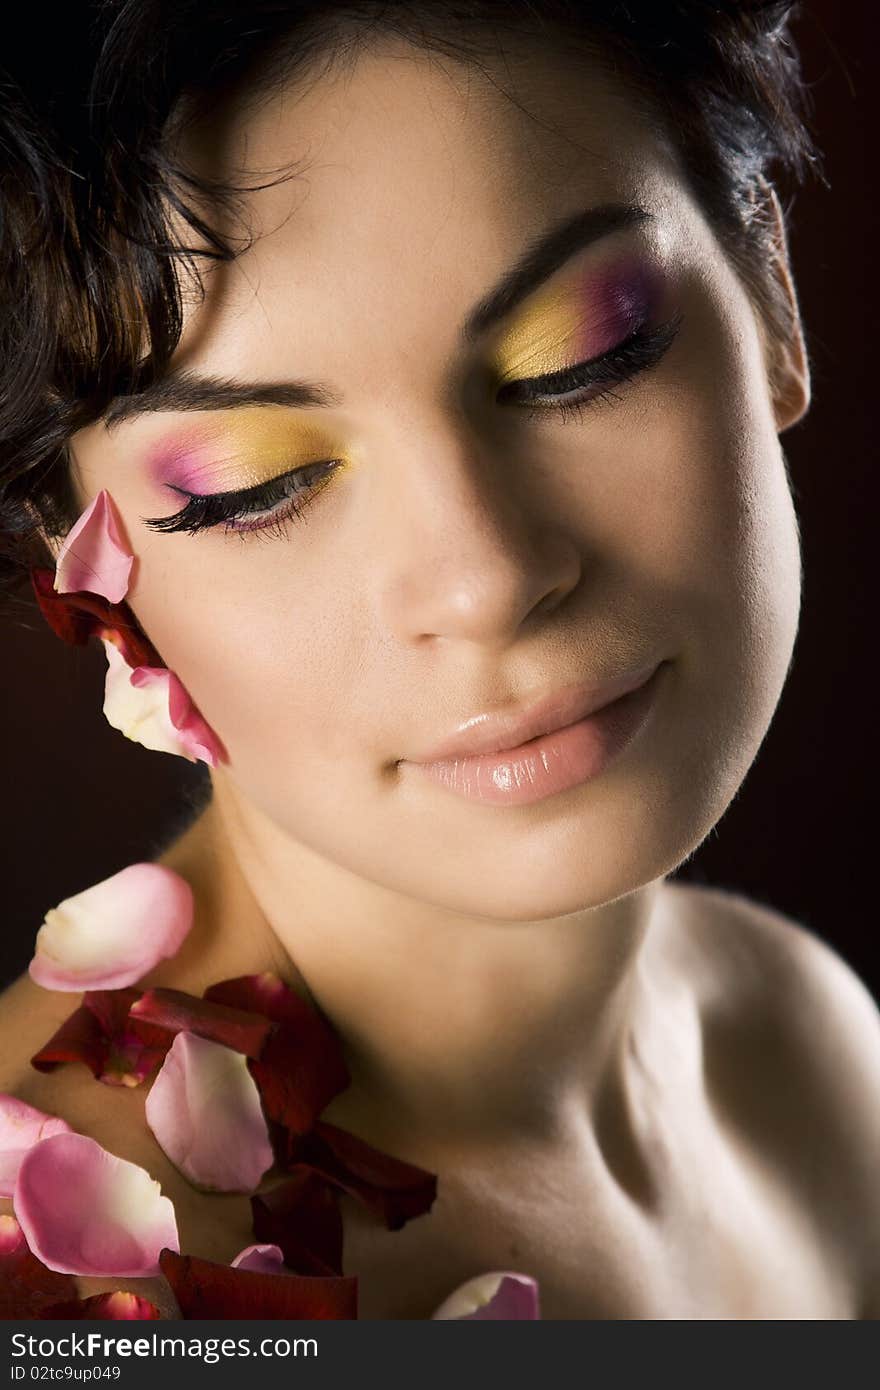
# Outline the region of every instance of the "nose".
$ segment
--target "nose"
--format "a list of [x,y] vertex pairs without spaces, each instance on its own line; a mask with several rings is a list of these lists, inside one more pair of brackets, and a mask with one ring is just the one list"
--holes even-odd
[[412,643],[434,638],[498,647],[509,645],[530,619],[549,613],[578,585],[582,560],[575,540],[562,519],[546,515],[534,480],[529,486],[527,463],[520,457],[514,466],[497,445],[462,437],[450,440],[448,426],[444,443],[438,443],[437,435],[414,456],[411,448],[394,475],[393,529],[383,547],[379,601],[382,621],[401,643]]

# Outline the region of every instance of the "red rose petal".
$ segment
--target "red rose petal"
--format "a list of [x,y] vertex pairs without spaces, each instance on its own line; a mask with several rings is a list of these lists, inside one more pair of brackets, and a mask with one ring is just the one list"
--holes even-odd
[[174,1034],[185,1031],[228,1047],[249,1057],[258,1056],[272,1027],[271,1021],[260,1015],[214,1002],[179,990],[161,987],[146,990],[130,1009],[128,1022],[139,1035],[141,1023],[160,1028]]
[[223,1265],[192,1256],[181,1256],[167,1249],[160,1253],[160,1268],[174,1291],[184,1319],[254,1318],[263,1319],[357,1319],[357,1276],[312,1277],[295,1273],[270,1274]]
[[334,1125],[318,1121],[312,1132],[299,1137],[291,1136],[290,1156],[295,1163],[307,1166],[362,1202],[379,1216],[390,1230],[399,1229],[411,1219],[431,1209],[437,1193],[437,1175],[382,1152],[355,1135]]
[[54,590],[55,571],[42,567],[33,567],[30,571],[31,582],[40,610],[54,632],[66,642],[82,646],[93,636],[113,639],[130,666],[162,666],[161,656],[140,629],[127,602],[113,603],[102,596],[85,591],[61,594]]
[[141,996],[141,992],[133,987],[112,991],[89,991],[84,995],[83,1003],[98,1021],[108,1040],[108,1049],[100,1079],[110,1084],[137,1085],[151,1074],[167,1053],[171,1040],[164,1032],[158,1033],[155,1039],[140,1036],[130,1025],[130,1009]]
[[68,1298],[76,1292],[76,1284],[72,1276],[50,1270],[30,1251],[23,1231],[14,1216],[3,1213],[0,1217],[0,1319],[25,1319],[39,1316],[42,1309]]
[[50,1072],[63,1063],[71,1061],[83,1061],[97,1078],[101,1072],[107,1052],[107,1039],[99,1022],[87,1007],[80,1005],[60,1026],[48,1041],[31,1057],[30,1062],[34,1068],[43,1072]]
[[69,1016],[50,1039],[30,1060],[35,1069],[47,1072],[66,1062],[84,1062],[97,1079],[107,1084],[132,1086],[139,1084],[151,1073],[166,1053],[172,1039],[164,1031],[159,1035],[161,1046],[150,1046],[130,1029],[127,1022],[130,1007],[141,995],[133,986],[116,990],[87,991],[80,1006]]
[[257,974],[230,978],[210,986],[203,995],[207,999],[260,1014],[275,1022],[297,1024],[305,1030],[311,1028],[315,1037],[330,1045],[340,1046],[338,1035],[315,1008],[272,971],[267,971]]
[[46,1319],[52,1319],[155,1320],[162,1318],[159,1310],[153,1303],[125,1290],[107,1293],[94,1295],[82,1300],[77,1299],[52,1305],[42,1310],[37,1316]]
[[349,1072],[336,1050],[325,1052],[316,1050],[312,1042],[286,1024],[276,1024],[258,1058],[249,1060],[249,1070],[258,1087],[267,1117],[295,1134],[303,1134],[311,1130],[320,1114],[335,1096],[350,1084]]
[[318,1174],[301,1167],[294,1170],[289,1179],[262,1193],[251,1195],[254,1234],[259,1241],[279,1246],[283,1252],[285,1264],[291,1269],[304,1274],[342,1274],[343,1227],[336,1191]]
[[249,1069],[259,1088],[267,1118],[299,1134],[307,1132],[332,1099],[351,1083],[338,1034],[317,1010],[271,971],[254,975],[237,977],[220,982],[205,990],[205,999],[230,1007],[258,1012],[275,1023],[258,1055],[251,1054]]

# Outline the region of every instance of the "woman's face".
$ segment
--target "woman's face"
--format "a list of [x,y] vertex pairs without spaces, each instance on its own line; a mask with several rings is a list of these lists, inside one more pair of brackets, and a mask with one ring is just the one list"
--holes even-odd
[[[83,508],[104,487],[111,493],[136,558],[127,599],[143,628],[224,743],[230,760],[213,774],[250,823],[391,892],[469,915],[512,920],[547,918],[611,901],[670,871],[697,846],[730,803],[768,728],[793,652],[800,597],[799,538],[777,433],[803,411],[805,390],[793,349],[788,404],[772,400],[756,314],[660,137],[600,70],[537,52],[509,56],[505,76],[526,112],[478,73],[389,41],[309,85],[301,81],[253,112],[239,104],[188,137],[187,151],[202,171],[261,183],[292,159],[301,173],[246,200],[257,242],[234,263],[211,269],[202,305],[191,299],[174,370],[231,384],[288,386],[275,404],[224,407],[203,390],[197,410],[171,395],[156,409],[83,430],[73,439],[74,479]],[[649,718],[638,737],[597,776],[558,793],[510,805],[467,799],[412,762],[473,715],[583,682],[593,686],[663,661]],[[526,290],[475,316],[499,282],[552,227],[610,204],[642,207],[646,216],[587,218]],[[180,513],[188,493],[225,494],[273,484],[242,513],[189,510],[220,523],[188,534],[145,524]],[[570,381],[530,382],[600,356],[604,384],[578,394]],[[324,404],[308,403],[292,382],[320,387]],[[642,356],[614,353],[637,332]]]

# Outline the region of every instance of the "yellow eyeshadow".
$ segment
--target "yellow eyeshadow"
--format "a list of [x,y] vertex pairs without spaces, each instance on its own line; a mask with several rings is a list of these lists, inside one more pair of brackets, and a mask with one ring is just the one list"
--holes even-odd
[[297,418],[285,407],[251,407],[226,413],[222,419],[203,421],[159,450],[155,470],[156,479],[196,493],[207,493],[244,490],[263,484],[293,469],[336,459],[347,460],[350,450],[337,431],[328,430],[312,420]]
[[561,370],[577,360],[577,344],[583,337],[584,317],[583,304],[573,287],[560,287],[540,295],[517,320],[504,337],[497,350],[496,365],[500,378],[506,380],[543,375]]

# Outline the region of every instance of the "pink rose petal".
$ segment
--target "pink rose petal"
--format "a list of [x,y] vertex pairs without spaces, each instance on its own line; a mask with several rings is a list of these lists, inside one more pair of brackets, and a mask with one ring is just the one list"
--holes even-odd
[[100,1277],[138,1277],[159,1274],[159,1253],[164,1247],[180,1250],[173,1205],[146,1170],[107,1151],[91,1137],[68,1132],[43,1139],[28,1151],[21,1163],[13,1197],[14,1211],[32,1252],[52,1271]]
[[493,1271],[475,1277],[460,1285],[439,1307],[432,1315],[432,1319],[493,1320],[540,1319],[537,1281],[533,1277],[512,1271]]
[[176,954],[193,923],[193,895],[189,884],[171,869],[149,861],[131,865],[51,909],[37,934],[35,954],[29,965],[29,974],[41,987],[61,991],[102,990],[122,988],[136,982],[162,959]]
[[122,540],[118,515],[109,493],[103,489],[81,515],[68,534],[57,557],[54,587],[57,592],[66,593],[85,591],[100,595],[115,603],[120,602],[127,592],[130,572],[134,557]]
[[237,1268],[272,1274],[284,1273],[285,1267],[283,1253],[279,1246],[275,1244],[252,1244],[242,1250],[231,1262],[232,1268]]
[[166,1154],[194,1186],[217,1191],[253,1192],[275,1160],[258,1092],[243,1054],[192,1033],[179,1032],[175,1039],[145,1101],[146,1121]]
[[67,1122],[59,1117],[49,1115],[21,1100],[8,1094],[0,1094],[0,1196],[8,1197],[12,1195],[21,1162],[26,1152],[42,1139],[54,1134],[71,1131]]
[[223,745],[199,713],[176,674],[166,667],[129,666],[117,644],[102,636],[108,666],[105,682],[104,714],[110,724],[130,739],[152,750],[172,753],[193,761],[202,760],[212,767],[227,757]]

